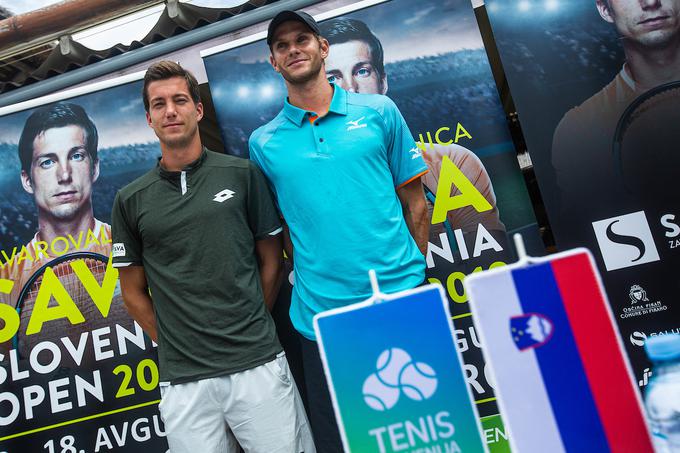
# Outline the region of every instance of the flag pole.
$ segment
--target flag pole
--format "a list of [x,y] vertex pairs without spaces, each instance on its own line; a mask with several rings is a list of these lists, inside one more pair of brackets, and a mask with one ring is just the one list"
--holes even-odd
[[374,269],[370,269],[368,273],[371,286],[373,293],[370,299],[373,299],[373,303],[378,303],[384,299],[384,294],[381,293],[378,282],[377,275]]
[[522,235],[519,233],[514,233],[513,238],[515,247],[518,257],[518,263],[527,263],[530,261],[530,257],[527,254],[526,249]]

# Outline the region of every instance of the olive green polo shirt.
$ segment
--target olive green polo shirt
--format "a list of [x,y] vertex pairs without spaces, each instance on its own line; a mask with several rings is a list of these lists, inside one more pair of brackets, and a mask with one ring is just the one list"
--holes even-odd
[[175,384],[237,372],[252,368],[273,359],[282,349],[277,338],[273,321],[265,307],[255,252],[255,242],[281,232],[280,218],[273,204],[267,184],[259,169],[248,160],[204,150],[200,158],[179,172],[168,172],[159,165],[118,192],[112,210],[112,258],[115,267],[143,266],[151,293],[157,325],[160,379]]

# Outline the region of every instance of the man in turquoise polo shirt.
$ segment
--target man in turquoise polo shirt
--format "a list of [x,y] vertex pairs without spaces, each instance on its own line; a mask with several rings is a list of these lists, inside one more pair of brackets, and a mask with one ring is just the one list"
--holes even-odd
[[269,25],[267,41],[271,51],[270,63],[284,78],[289,93],[283,110],[269,123],[256,130],[250,138],[250,156],[268,177],[290,235],[287,252],[294,260],[294,286],[290,313],[293,324],[301,334],[303,365],[311,422],[317,448],[325,452],[342,452],[342,447],[314,337],[312,318],[318,313],[364,300],[372,294],[367,271],[375,268],[382,291],[394,292],[414,287],[423,283],[429,220],[420,178],[427,172],[427,167],[397,107],[385,96],[350,93],[327,82],[324,64],[329,48],[328,41],[321,37],[316,23],[308,14],[285,11],[276,16]]

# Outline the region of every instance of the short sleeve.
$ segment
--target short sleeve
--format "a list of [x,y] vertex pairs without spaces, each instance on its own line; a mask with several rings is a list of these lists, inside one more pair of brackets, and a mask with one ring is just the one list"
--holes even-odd
[[254,163],[250,162],[249,167],[248,199],[247,203],[248,209],[248,219],[249,225],[255,239],[260,240],[265,239],[270,236],[274,236],[282,231],[280,215],[275,207],[268,184],[264,176],[260,170]]
[[127,215],[119,192],[115,198],[112,211],[112,250],[111,254],[114,267],[138,266],[142,265],[142,246],[138,232],[132,221]]
[[421,155],[421,151],[417,146],[403,117],[395,104],[388,98],[385,108],[384,120],[386,124],[388,149],[387,148],[388,161],[394,184],[398,188],[427,173],[428,169]]
[[252,161],[261,169],[262,167],[260,160],[259,151],[256,146],[255,141],[253,134],[249,139],[249,159]]

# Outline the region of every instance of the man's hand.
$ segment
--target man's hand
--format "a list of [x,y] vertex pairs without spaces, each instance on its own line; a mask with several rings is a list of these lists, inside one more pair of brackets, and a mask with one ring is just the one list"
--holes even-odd
[[282,281],[283,271],[282,234],[278,234],[255,242],[255,248],[265,305],[271,311],[275,302]]
[[143,266],[118,267],[119,273],[121,291],[125,306],[128,312],[150,337],[155,342],[157,342],[157,328],[155,314],[153,308],[153,303],[148,291],[148,286]]

